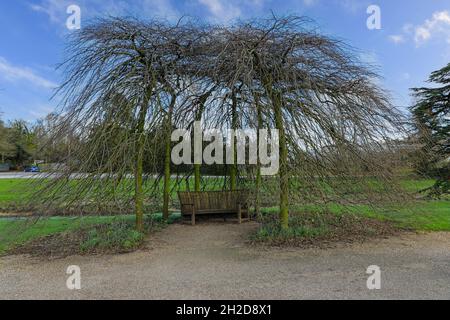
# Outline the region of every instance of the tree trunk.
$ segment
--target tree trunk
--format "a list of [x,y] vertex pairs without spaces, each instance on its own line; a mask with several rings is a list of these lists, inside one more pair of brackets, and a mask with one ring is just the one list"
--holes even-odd
[[288,197],[289,193],[289,180],[287,166],[287,159],[288,157],[286,140],[283,117],[282,112],[281,100],[279,94],[275,94],[276,96],[273,103],[274,110],[276,127],[279,131],[279,148],[280,168],[279,172],[280,178],[280,212],[279,216],[282,229],[287,229],[289,226],[289,201]]
[[262,79],[265,90],[271,100],[274,113],[275,122],[276,128],[279,132],[279,157],[280,167],[279,171],[280,183],[280,200],[279,204],[280,210],[279,216],[281,228],[284,229],[288,229],[289,225],[289,175],[287,167],[287,162],[288,154],[286,138],[284,125],[281,94],[274,90],[271,78],[267,76],[263,76]]
[[[258,155],[257,159],[256,176],[256,187],[255,185],[256,191],[255,189],[256,194],[255,209],[255,213],[257,217],[260,217],[261,213],[261,201],[260,190],[262,181],[261,172],[261,164],[259,154]],[[255,100],[257,115],[257,140],[258,150],[259,152],[260,138],[260,134],[259,130],[263,128],[263,123],[261,107],[259,103],[259,98],[258,94],[255,94]]]
[[168,142],[166,138],[165,151],[164,172],[164,181],[163,202],[163,218],[164,220],[168,220],[169,216],[169,210],[170,192],[170,188],[171,172],[170,168],[171,152],[171,145],[170,140],[169,138]]
[[[210,91],[200,97],[198,104],[198,109],[195,116],[195,121],[201,121],[206,101],[210,95]],[[199,164],[194,164],[194,174],[195,184],[194,189],[195,187],[195,192],[200,192],[201,186],[201,165]]]
[[135,173],[135,204],[136,226],[136,230],[143,233],[144,225],[143,220],[144,210],[143,199],[144,201],[143,188],[143,163],[145,140],[145,122],[148,110],[148,104],[152,95],[152,87],[148,88],[139,112],[138,121],[136,131],[137,138],[136,142]]
[[176,100],[176,96],[172,95],[166,121],[166,129],[165,127],[166,133],[165,149],[164,172],[164,180],[163,203],[163,219],[168,221],[169,215],[170,190],[171,170],[170,166],[171,160],[171,141],[172,119],[173,111],[175,104]]
[[197,164],[194,164],[194,169],[195,187],[194,185],[195,189],[196,192],[200,192],[201,186],[201,175],[200,168],[201,170],[201,165]]
[[[233,151],[233,163],[230,168],[230,190],[235,191],[237,187],[237,145],[236,138],[237,137],[233,136],[233,142],[232,140],[233,146],[232,145]],[[231,109],[232,117],[232,130],[234,131],[234,135],[238,125],[237,108],[237,99],[235,91],[233,91],[232,94],[232,111]]]
[[147,108],[143,105],[139,113],[138,127],[136,132],[138,136],[136,146],[135,174],[135,203],[136,225],[136,230],[142,233],[143,229],[143,164],[144,142],[144,132],[146,113]]

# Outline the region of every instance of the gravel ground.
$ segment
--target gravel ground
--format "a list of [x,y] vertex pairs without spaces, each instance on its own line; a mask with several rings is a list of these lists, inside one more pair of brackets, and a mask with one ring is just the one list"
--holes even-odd
[[[253,223],[240,225],[207,223],[193,227],[186,225],[173,225],[148,240],[146,248],[137,252],[125,255],[81,257],[77,256],[52,261],[20,256],[0,257],[0,298],[5,299],[446,299],[450,299],[450,233],[408,234],[362,244],[356,244],[330,249],[310,249],[306,250],[250,247],[245,242],[249,232],[257,226]],[[71,291],[66,288],[66,270],[69,265],[78,265],[81,269],[81,291]],[[368,290],[366,286],[367,275],[366,270],[369,265],[379,265],[382,272],[381,290]]]

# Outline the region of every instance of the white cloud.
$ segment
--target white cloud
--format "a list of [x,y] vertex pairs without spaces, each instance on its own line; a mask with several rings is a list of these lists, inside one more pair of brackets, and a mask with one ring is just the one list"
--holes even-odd
[[238,6],[234,5],[228,1],[218,0],[198,0],[200,4],[206,6],[208,10],[211,14],[213,19],[219,21],[223,22],[227,22],[240,17],[242,13],[240,8]]
[[411,34],[414,30],[414,25],[410,23],[405,24],[402,28],[402,31],[406,34]]
[[29,68],[15,66],[11,64],[5,59],[2,57],[0,57],[0,77],[8,81],[14,82],[17,81],[25,81],[34,85],[35,86],[47,89],[52,89],[57,87],[57,84],[38,75],[34,71]]
[[369,5],[373,4],[368,1],[364,0],[338,0],[338,4],[340,5],[346,10],[354,14],[360,11],[365,10]]
[[311,6],[315,5],[318,1],[319,0],[303,0],[303,3],[307,6]]
[[46,14],[49,18],[51,22],[56,23],[60,23],[63,19],[66,14],[66,9],[71,3],[67,0],[44,0],[37,4],[30,4],[30,8],[34,11],[39,12]]
[[414,40],[418,46],[424,43],[434,37],[444,36],[446,38],[446,42],[450,40],[450,14],[447,10],[434,13],[431,19],[427,19],[422,25],[415,27]]
[[32,120],[36,119],[43,118],[56,110],[56,108],[51,106],[45,105],[37,105],[37,106],[30,108],[28,112],[32,117]]
[[162,17],[170,19],[180,17],[181,15],[175,8],[172,4],[170,0],[141,0],[141,4],[139,1],[136,1],[138,8],[142,8],[142,9],[147,15]]
[[414,25],[410,23],[405,24],[402,28],[402,33],[400,34],[391,35],[388,37],[391,42],[398,44],[405,42],[408,40],[414,41],[417,47],[418,47],[433,39],[443,40],[450,44],[450,15],[449,11],[439,11],[434,13],[430,19],[426,19],[423,23],[418,25]]
[[[120,0],[78,0],[76,3],[82,8],[81,15],[82,19],[89,19],[93,17],[109,15],[115,16],[139,14],[144,14],[147,16],[156,16],[169,19],[176,19],[181,16],[178,11],[173,7],[171,0],[135,0],[131,2]],[[69,16],[66,11],[68,6],[74,3],[74,0],[42,0],[37,4],[30,4],[30,8],[34,11],[46,14],[52,23],[63,24]]]
[[390,35],[389,38],[390,41],[396,44],[400,44],[405,42],[405,37],[402,35]]
[[[357,13],[359,11],[365,10],[370,4],[371,3],[367,0],[334,0],[334,3],[342,8],[347,11],[353,14]],[[302,0],[303,4],[308,7],[311,7],[317,5],[322,0]],[[328,1],[322,1],[323,4],[324,2],[327,6],[330,0],[326,0]]]
[[431,33],[427,28],[423,27],[417,27],[415,31],[415,35],[414,39],[417,45],[428,40],[431,38]]

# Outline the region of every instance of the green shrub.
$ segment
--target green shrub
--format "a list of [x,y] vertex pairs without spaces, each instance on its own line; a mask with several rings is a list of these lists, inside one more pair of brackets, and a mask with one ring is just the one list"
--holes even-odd
[[141,246],[145,236],[141,233],[134,230],[132,224],[120,222],[111,224],[99,225],[88,231],[87,232],[86,238],[82,243],[80,247],[82,252],[92,252],[99,251],[103,252],[112,251],[117,252],[134,250]]
[[309,215],[294,215],[289,218],[289,229],[282,229],[276,216],[272,214],[265,213],[262,217],[262,227],[251,237],[256,241],[279,242],[283,242],[296,239],[314,238],[326,234],[328,231],[328,227],[319,214]]
[[308,247],[313,246],[321,246],[341,241],[345,242],[360,241],[372,237],[385,236],[394,234],[398,230],[391,223],[357,215],[350,213],[323,211],[325,212],[304,212],[292,213],[289,219],[289,229],[282,229],[279,223],[276,212],[267,212],[262,214],[260,218],[261,224],[260,228],[250,237],[253,242],[275,245],[304,246]]

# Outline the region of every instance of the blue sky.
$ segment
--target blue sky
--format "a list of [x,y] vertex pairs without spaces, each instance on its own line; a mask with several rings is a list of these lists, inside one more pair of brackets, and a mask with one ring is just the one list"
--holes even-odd
[[[156,16],[174,20],[183,15],[194,16],[206,21],[229,24],[234,20],[268,16],[273,12],[278,15],[292,14],[305,15],[315,20],[321,32],[344,40],[349,44],[360,50],[362,59],[375,64],[383,78],[381,85],[392,94],[394,104],[405,106],[410,104],[409,88],[423,85],[430,72],[440,68],[450,62],[450,0],[287,0],[283,1],[265,0],[129,0],[17,0],[13,1],[0,1],[0,109],[3,119],[10,120],[18,117],[31,122],[55,109],[58,100],[50,100],[54,88],[59,84],[60,76],[54,67],[65,58],[63,51],[66,39],[70,31],[66,28],[67,6],[75,4],[81,8],[81,27],[93,18],[104,15],[134,15],[143,18]],[[365,24],[369,16],[366,11],[369,5],[378,5],[381,10],[381,30],[369,30]]]

